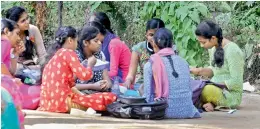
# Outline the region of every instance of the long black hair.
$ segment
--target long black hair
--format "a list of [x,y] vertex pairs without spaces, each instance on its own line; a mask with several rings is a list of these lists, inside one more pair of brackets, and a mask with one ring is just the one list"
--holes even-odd
[[156,18],[153,18],[149,20],[146,24],[146,31],[150,30],[151,29],[157,29],[165,27],[165,23],[160,19]]
[[197,27],[195,34],[198,36],[202,36],[207,39],[211,39],[213,37],[211,36],[216,36],[216,37],[218,40],[218,46],[214,54],[214,58],[213,63],[212,61],[213,66],[222,67],[222,66],[224,63],[224,49],[222,47],[222,42],[223,38],[222,33],[222,29],[217,24],[212,21],[208,20],[201,22]]
[[84,48],[85,47],[84,43],[85,41],[89,41],[93,39],[100,33],[98,29],[96,27],[90,26],[84,26],[82,30],[81,31],[80,35],[79,36],[78,46],[77,50],[81,53],[82,53],[83,58],[85,59]]
[[111,23],[109,19],[109,18],[106,13],[102,12],[96,12],[95,14],[94,12],[95,19],[93,20],[97,21],[103,25],[110,33],[114,33],[112,29],[111,28]]
[[92,26],[98,29],[101,34],[105,36],[107,32],[107,30],[102,24],[97,21],[93,21],[89,23],[88,22],[88,26]]
[[74,39],[77,37],[77,33],[76,29],[70,26],[63,26],[65,27],[61,27],[56,31],[55,36],[55,43],[50,46],[47,51],[47,54],[46,59],[43,65],[42,66],[43,69],[44,67],[54,55],[57,51],[58,49],[62,48],[62,47],[68,38],[72,38]]
[[[159,49],[170,48],[172,49],[173,41],[173,36],[171,31],[165,28],[161,28],[157,30],[153,38],[154,38],[155,43],[158,47]],[[170,55],[168,56],[166,56],[169,61],[171,66],[173,70],[172,74],[176,79],[179,76],[177,72],[175,70],[173,63],[173,61]]]
[[[25,39],[26,43],[25,41],[25,46],[26,50],[22,53],[22,56],[26,59],[33,59],[34,50],[34,46],[32,41],[30,39],[29,35],[29,31],[27,30],[25,30],[24,33],[26,37]],[[7,18],[12,20],[16,22],[18,22],[20,18],[23,13],[26,13],[26,11],[23,7],[15,6],[7,10],[6,17]]]
[[[165,23],[160,19],[156,18],[153,18],[149,20],[146,24],[146,32],[151,29],[155,29],[164,28],[165,27]],[[154,54],[154,52],[152,48],[152,45],[150,43],[146,42],[146,48],[147,50],[150,54]]]
[[17,23],[9,19],[3,18],[5,19],[1,19],[1,34],[5,33],[4,32],[5,27],[6,28],[10,31],[12,31],[16,28],[18,28],[17,24],[15,24]]

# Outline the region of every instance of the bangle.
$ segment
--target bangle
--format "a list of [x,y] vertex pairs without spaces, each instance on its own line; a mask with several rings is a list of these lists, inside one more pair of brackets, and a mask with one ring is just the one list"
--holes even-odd
[[17,59],[19,57],[14,55],[16,54],[11,53],[10,56],[11,59]]

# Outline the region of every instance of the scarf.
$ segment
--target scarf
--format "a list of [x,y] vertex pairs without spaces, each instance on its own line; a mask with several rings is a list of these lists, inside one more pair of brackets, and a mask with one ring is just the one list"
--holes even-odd
[[168,98],[169,92],[169,85],[168,76],[166,71],[165,66],[162,60],[161,56],[166,56],[175,54],[172,48],[166,48],[162,49],[158,52],[154,54],[150,57],[150,60],[152,63],[153,78],[155,83],[155,90],[156,98],[154,99],[163,98]]
[[109,44],[112,39],[117,38],[116,35],[109,32],[107,32],[107,33],[102,44],[102,48],[101,46],[102,52],[103,52],[105,56],[107,61],[110,62],[110,57],[109,48]]
[[[107,33],[102,44],[102,45],[101,49],[104,54],[106,58],[106,61],[110,62],[110,59],[109,46],[110,41],[115,38],[118,38],[116,35],[108,31],[107,32]],[[118,72],[118,76],[122,78],[123,76],[122,72],[119,68]]]

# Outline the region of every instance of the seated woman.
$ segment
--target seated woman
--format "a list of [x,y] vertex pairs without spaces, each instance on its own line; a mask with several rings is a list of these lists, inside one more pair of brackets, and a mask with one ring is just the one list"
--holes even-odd
[[25,48],[21,41],[19,34],[20,29],[19,29],[17,24],[13,21],[8,19],[2,19],[1,22],[1,64],[6,66],[8,69],[7,71],[11,73],[5,73],[13,76],[16,71],[17,63],[18,55],[22,53],[25,49]]
[[[84,61],[86,59],[91,58],[94,54],[95,58],[102,60],[105,60],[100,50],[101,46],[101,41],[102,41],[104,37],[99,31],[97,28],[91,26],[87,26],[82,29],[80,36],[78,47],[76,51],[77,54],[80,62]],[[82,92],[86,94],[90,94],[98,92],[107,91],[112,85],[110,78],[109,78],[107,69],[103,69],[103,70],[94,71],[94,75],[92,79],[87,81],[82,81],[79,79],[76,80],[76,84],[77,83],[75,87]]]
[[202,92],[202,100],[203,108],[207,111],[214,111],[214,106],[223,106],[231,108],[235,108],[241,103],[242,95],[242,91],[244,67],[244,57],[242,52],[238,45],[230,41],[222,36],[222,29],[218,25],[211,21],[202,21],[197,27],[195,33],[199,42],[200,42],[201,47],[208,49],[209,53],[210,61],[210,67],[206,68],[191,68],[190,70],[192,74],[202,76],[206,76],[210,78],[212,82],[226,85],[226,89],[222,89],[213,85],[209,85],[205,86]]
[[95,21],[99,22],[100,23],[102,27],[97,27],[98,29],[102,28],[102,30],[100,30],[101,34],[104,35],[104,40],[102,41],[102,45],[101,49],[104,54],[106,58],[106,61],[110,62],[109,76],[113,79],[114,77],[118,76],[122,78],[122,81],[124,81],[128,73],[130,63],[131,53],[130,49],[128,47],[124,42],[120,40],[120,38],[116,36],[113,32],[111,28],[111,23],[108,17],[105,13],[101,12],[97,12],[99,13],[95,13],[90,19],[90,22]]
[[[153,54],[153,49],[152,51],[151,43],[153,39],[153,36],[155,32],[157,29],[165,27],[165,25],[163,21],[160,19],[154,18],[150,20],[149,20],[146,25],[146,31],[145,38],[146,36],[146,41],[141,42],[133,46],[132,51],[131,62],[128,74],[125,81],[124,86],[130,88],[131,84],[134,84],[135,82],[142,85],[143,83],[143,68],[145,64],[148,60],[151,54]],[[138,66],[140,67],[140,75],[141,77],[137,80],[135,81],[136,74]]]
[[161,100],[166,100],[168,103],[168,107],[166,110],[166,118],[196,118],[201,116],[198,111],[193,104],[192,99],[192,90],[190,86],[190,76],[188,63],[182,58],[176,55],[172,48],[173,40],[173,36],[170,30],[163,28],[159,28],[155,33],[154,38],[154,42],[152,43],[153,49],[155,53],[150,58],[149,62],[146,63],[144,67],[144,96],[147,102],[151,102]]
[[[25,49],[26,48],[24,52],[18,56],[15,55],[16,58],[19,57],[19,62],[18,69],[23,68],[23,65],[26,65],[30,67],[30,68],[34,68],[37,69],[41,67],[37,66],[35,66],[44,61],[46,53],[45,47],[43,43],[43,40],[41,34],[39,30],[36,26],[29,24],[29,16],[25,9],[21,7],[15,6],[7,10],[6,18],[10,19],[16,22],[17,23],[20,30],[20,32],[19,34],[25,45]],[[35,62],[34,63],[35,51],[36,50],[38,58],[39,59]]]
[[60,27],[56,33],[55,37],[56,43],[52,45],[48,51],[48,56],[49,61],[47,61],[43,71],[43,77],[41,86],[40,103],[38,110],[42,111],[57,112],[70,112],[71,108],[78,108],[84,110],[90,107],[98,111],[105,111],[108,104],[110,104],[116,100],[116,96],[114,94],[106,92],[102,93],[98,93],[89,95],[81,95],[74,92],[78,90],[73,90],[75,85],[75,81],[74,76],[82,80],[90,80],[93,76],[92,72],[92,68],[96,62],[96,58],[93,56],[88,59],[88,67],[86,68],[82,65],[81,65],[75,52],[77,45],[77,34],[76,30],[72,27]]
[[1,129],[21,129],[19,122],[18,116],[17,109],[13,101],[12,97],[8,91],[3,87],[1,85]]
[[1,90],[4,90],[8,91],[8,92],[11,96],[13,102],[14,102],[17,112],[16,112],[18,116],[20,127],[22,129],[24,129],[24,113],[22,111],[22,95],[19,89],[20,87],[15,80],[15,79],[10,76],[8,76],[1,74]]

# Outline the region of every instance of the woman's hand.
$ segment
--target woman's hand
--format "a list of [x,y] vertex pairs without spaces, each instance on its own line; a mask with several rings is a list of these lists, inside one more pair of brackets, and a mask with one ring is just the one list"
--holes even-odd
[[199,68],[190,68],[190,73],[194,74],[195,75],[199,75],[201,69]]
[[20,43],[15,46],[15,48],[14,48],[12,53],[17,56],[18,56],[23,52],[24,52],[26,48],[25,47],[24,43],[21,41]]
[[111,89],[111,84],[110,86],[107,80],[103,80],[99,81],[100,83],[100,84],[102,91],[107,91],[110,87]]
[[96,64],[97,59],[93,56],[92,56],[88,58],[88,67],[92,67],[90,68],[94,67],[95,63]]
[[16,78],[13,79],[13,80],[16,84],[20,86],[21,85],[23,84],[21,80],[22,79]]
[[93,84],[92,90],[93,89],[94,90],[101,91],[105,91],[109,89],[110,87],[107,80],[101,80]]
[[130,79],[126,79],[126,80],[123,85],[124,86],[129,89],[131,85],[131,80]]

